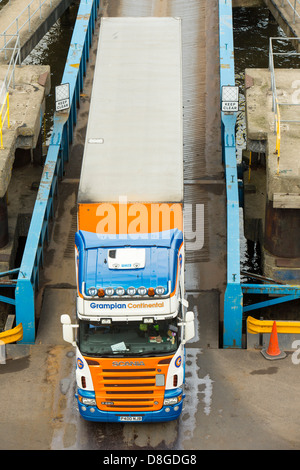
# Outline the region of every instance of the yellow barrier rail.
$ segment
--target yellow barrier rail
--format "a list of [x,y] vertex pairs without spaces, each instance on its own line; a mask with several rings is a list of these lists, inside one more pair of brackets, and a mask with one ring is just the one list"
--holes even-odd
[[280,113],[278,101],[276,99],[276,111],[275,115],[276,125],[276,144],[275,155],[277,155],[277,174],[279,174],[279,170],[280,152],[281,137],[280,124]]
[[7,92],[5,97],[4,102],[1,108],[0,113],[0,149],[4,149],[3,142],[3,128],[6,120],[7,118],[7,125],[9,129],[10,127],[9,108],[9,93]]
[[[272,328],[274,321],[272,320],[258,320],[250,316],[247,319],[247,330],[250,334],[267,333],[272,333]],[[278,320],[280,321],[276,321],[277,332],[284,334],[300,334],[300,321],[282,321]]]
[[0,344],[4,344],[13,343],[17,341],[20,341],[23,337],[23,328],[22,323],[21,323],[14,328],[0,333]]

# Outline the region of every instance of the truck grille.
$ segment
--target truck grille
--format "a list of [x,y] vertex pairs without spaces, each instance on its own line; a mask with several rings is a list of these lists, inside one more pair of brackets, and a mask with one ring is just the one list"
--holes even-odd
[[[120,366],[115,367],[111,365],[115,360],[106,358],[97,360],[99,366],[93,365],[89,365],[95,390],[97,404],[98,408],[104,411],[153,411],[161,409],[163,405],[165,385],[156,385],[156,374],[164,375],[166,382],[167,372],[172,356],[165,358],[147,358],[143,359],[144,366],[133,366],[129,368]],[[134,362],[135,359],[126,359],[126,362]],[[95,362],[95,357],[92,361]]]

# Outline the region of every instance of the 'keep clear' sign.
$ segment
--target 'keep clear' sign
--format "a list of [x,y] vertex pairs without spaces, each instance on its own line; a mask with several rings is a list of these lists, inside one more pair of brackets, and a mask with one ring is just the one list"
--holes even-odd
[[234,112],[238,112],[239,108],[239,88],[236,86],[223,86],[222,89],[222,111],[231,113]]
[[66,84],[62,84],[55,87],[55,93],[56,111],[63,111],[69,109],[70,105],[70,102],[69,83],[64,83]]

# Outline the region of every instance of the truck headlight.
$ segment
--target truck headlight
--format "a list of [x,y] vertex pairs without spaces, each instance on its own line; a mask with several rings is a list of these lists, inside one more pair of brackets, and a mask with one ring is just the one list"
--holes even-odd
[[95,406],[96,404],[96,400],[94,398],[80,397],[79,398],[80,402],[85,405],[90,406]]
[[174,405],[175,404],[179,403],[182,399],[182,395],[178,395],[180,396],[168,398],[164,399],[164,406]]

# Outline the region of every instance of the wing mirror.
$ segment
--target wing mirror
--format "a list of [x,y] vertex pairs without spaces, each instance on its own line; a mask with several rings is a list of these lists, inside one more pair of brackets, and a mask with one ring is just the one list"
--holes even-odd
[[184,344],[195,336],[195,331],[194,312],[192,311],[188,311],[185,315],[185,320],[177,324],[184,327],[183,342]]
[[78,328],[78,325],[75,325],[71,324],[71,320],[69,315],[65,314],[61,315],[61,322],[63,326],[63,337],[64,341],[71,343],[74,346],[76,346],[75,335],[75,328]]
[[184,325],[185,329],[184,336],[184,341],[186,342],[193,338],[195,335],[195,330],[194,313],[193,311],[190,311],[186,312]]

